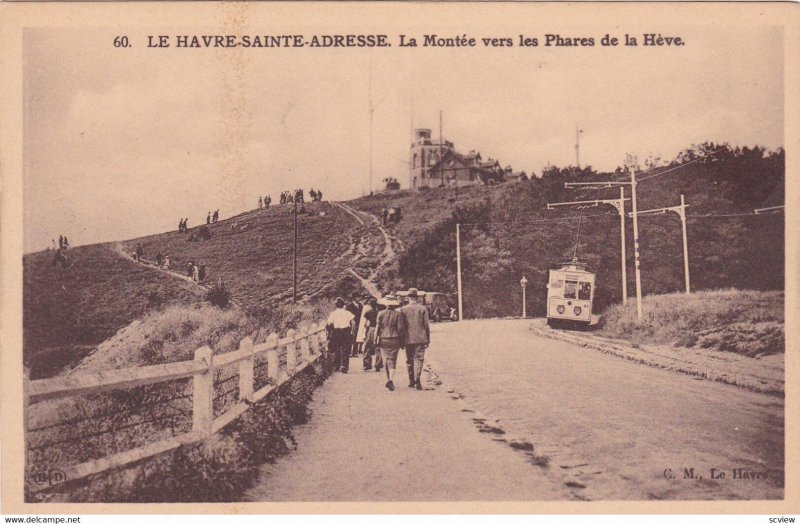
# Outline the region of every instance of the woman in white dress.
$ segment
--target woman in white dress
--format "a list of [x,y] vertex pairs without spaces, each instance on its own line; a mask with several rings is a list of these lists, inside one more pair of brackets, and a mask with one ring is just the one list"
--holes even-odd
[[363,351],[363,345],[366,339],[367,329],[367,324],[365,316],[370,310],[369,304],[365,304],[363,308],[359,323],[355,341],[357,345],[357,352],[362,355]]

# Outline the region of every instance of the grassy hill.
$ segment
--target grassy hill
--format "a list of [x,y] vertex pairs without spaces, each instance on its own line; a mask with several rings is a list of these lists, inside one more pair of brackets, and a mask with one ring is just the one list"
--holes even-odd
[[68,253],[70,268],[62,269],[52,264],[53,253],[45,251],[26,255],[23,260],[24,265],[23,342],[25,364],[31,368],[32,379],[49,376],[78,362],[101,342],[132,321],[143,316],[148,312],[173,304],[197,303],[203,297],[189,284],[165,274],[139,265],[115,252],[110,244],[99,244],[72,248]]
[[[223,280],[237,303],[261,323],[286,317],[287,313],[278,311],[281,305],[291,301],[292,283],[293,216],[288,205],[258,212],[249,212],[208,226],[211,238],[195,242],[187,241],[194,228],[187,234],[170,232],[113,244],[100,244],[69,249],[70,267],[62,270],[52,264],[52,252],[35,253],[24,256],[24,356],[34,378],[50,376],[74,365],[121,328],[149,313],[177,304],[197,304],[205,301],[206,289],[149,266],[137,263],[120,254],[117,250],[132,253],[140,242],[146,258],[154,258],[158,252],[170,256],[172,268],[182,270],[190,260],[203,261],[207,267],[209,281]],[[337,206],[327,203],[306,204],[307,214],[298,216],[298,299],[308,294],[312,302],[361,288],[359,281],[345,271],[354,264],[377,264],[379,260],[366,256],[381,248],[379,231],[361,225]]]
[[[153,259],[159,253],[170,257],[172,267],[177,271],[183,271],[189,261],[202,262],[207,266],[208,280],[215,281],[222,278],[231,294],[248,309],[255,310],[290,300],[292,296],[293,218],[290,206],[274,206],[267,210],[251,211],[210,225],[191,228],[189,233],[169,232],[123,242],[124,249],[132,254],[137,243],[141,243],[145,258]],[[307,213],[298,215],[298,298],[308,294],[311,298],[334,295],[338,290],[337,286],[356,256],[355,248],[361,238],[378,238],[379,232],[361,225],[347,213],[330,202],[305,204]],[[201,227],[207,227],[211,235],[211,239],[189,242],[189,237]]]

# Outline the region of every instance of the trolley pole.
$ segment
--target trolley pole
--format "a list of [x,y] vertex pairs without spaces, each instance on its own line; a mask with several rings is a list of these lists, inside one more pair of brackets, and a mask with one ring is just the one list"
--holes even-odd
[[460,237],[460,224],[456,223],[456,244],[457,266],[457,281],[458,303],[458,320],[459,322],[463,320],[463,311],[462,290],[461,267]]
[[640,323],[643,319],[642,300],[640,262],[639,241],[637,203],[636,185],[637,186],[635,169],[631,168],[631,192],[633,223],[634,245],[635,278],[636,282],[637,318]]

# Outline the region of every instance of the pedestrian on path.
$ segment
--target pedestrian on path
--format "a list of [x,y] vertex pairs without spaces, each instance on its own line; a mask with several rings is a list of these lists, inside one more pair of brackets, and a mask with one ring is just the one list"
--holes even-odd
[[378,312],[378,304],[376,298],[371,298],[365,306],[362,321],[364,328],[364,333],[363,350],[364,354],[363,361],[363,369],[366,371],[373,369],[372,356],[376,357],[374,367],[376,371],[381,371],[382,363],[380,352],[376,351],[375,336],[375,330]]
[[346,309],[354,316],[354,322],[352,336],[353,341],[350,355],[355,358],[358,354],[358,344],[356,341],[358,332],[360,328],[360,321],[363,309],[363,306],[359,300],[359,295],[357,292],[353,292],[351,296],[351,303],[347,305]]
[[393,295],[388,295],[378,302],[386,307],[386,310],[380,312],[377,317],[376,338],[386,370],[387,381],[385,386],[391,391],[394,391],[393,377],[396,366],[397,355],[400,349],[403,345],[406,333],[405,318],[398,310],[399,303]]
[[407,295],[410,302],[399,310],[404,317],[407,330],[405,341],[406,361],[409,380],[409,387],[414,387],[418,390],[422,390],[421,377],[425,351],[430,342],[430,331],[428,309],[419,302],[419,291],[415,288],[410,288]]
[[329,342],[329,350],[333,352],[334,356],[334,368],[344,373],[348,373],[350,349],[352,344],[352,331],[354,323],[354,318],[353,314],[344,308],[345,304],[344,299],[338,297],[335,302],[335,309],[330,314],[327,320],[326,328]]

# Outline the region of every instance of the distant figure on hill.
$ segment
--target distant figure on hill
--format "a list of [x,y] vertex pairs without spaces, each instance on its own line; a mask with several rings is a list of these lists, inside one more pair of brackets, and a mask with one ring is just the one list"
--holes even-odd
[[343,373],[347,373],[349,368],[349,355],[352,342],[351,334],[354,322],[353,314],[344,308],[346,302],[340,297],[336,298],[334,311],[330,313],[326,325],[326,330],[328,335],[329,349],[334,355],[334,368]]
[[156,264],[160,267],[162,266],[164,258],[162,254],[159,251],[156,256],[155,258]]
[[69,249],[70,245],[69,246],[69,242],[66,236],[64,236],[64,243],[63,247],[66,249]]
[[219,211],[218,209],[214,211],[213,218],[213,223],[214,223],[218,222],[219,218]]
[[198,265],[193,265],[193,269],[192,278],[194,282],[199,283],[200,281],[200,269]]
[[265,199],[265,208],[269,208],[271,204],[271,196],[266,196]]
[[163,269],[165,270],[169,270],[170,266],[170,262],[169,257],[167,254],[164,258],[163,263]]
[[317,195],[316,191],[312,188],[309,190],[309,194],[312,201],[316,201],[317,197]]
[[263,200],[261,196],[259,196],[258,201],[258,210],[263,209]]
[[387,209],[385,208],[383,208],[381,212],[382,222],[382,223],[385,227],[387,225],[388,215],[389,213]]
[[323,197],[321,196],[323,195],[321,190],[318,190],[317,193],[317,201],[320,202],[321,202]]
[[134,260],[141,262],[141,261],[143,254],[143,249],[140,242],[139,244],[138,241],[134,252]]
[[59,249],[64,247],[64,239],[63,235],[59,235]]
[[198,272],[198,282],[202,282],[205,281],[206,277],[206,268],[205,264],[201,260]]
[[211,213],[210,210],[207,216],[207,225],[210,224],[211,224],[212,216],[211,218]]
[[187,265],[187,276],[189,277],[193,277],[194,271],[194,264],[191,260]]
[[52,247],[51,249],[55,251],[56,250],[56,246],[55,239],[51,239]]
[[179,222],[178,228],[178,232],[181,233],[183,232],[183,219],[180,219]]

